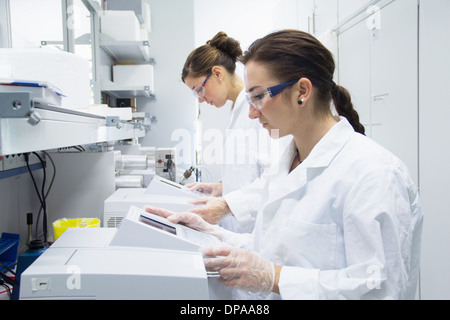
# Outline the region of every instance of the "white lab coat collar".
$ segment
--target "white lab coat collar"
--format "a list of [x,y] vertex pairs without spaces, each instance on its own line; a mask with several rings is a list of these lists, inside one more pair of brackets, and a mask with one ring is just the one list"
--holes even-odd
[[236,122],[236,118],[240,116],[241,112],[241,109],[248,105],[245,96],[246,92],[244,88],[239,94],[234,103],[234,105],[232,104],[230,112],[230,122],[231,124]]
[[316,145],[312,150],[309,156],[305,160],[302,164],[306,167],[311,168],[328,167],[333,159],[337,154],[343,147],[350,137],[350,136],[354,134],[354,130],[353,128],[345,117],[340,117],[340,121],[334,125]]
[[286,149],[280,160],[280,168],[277,174],[271,176],[271,182],[268,186],[267,204],[283,197],[292,192],[296,192],[305,185],[308,179],[311,179],[322,171],[317,169],[328,167],[334,158],[343,147],[354,132],[353,128],[349,123],[346,118],[340,116],[340,121],[334,125],[316,145],[308,156],[296,169],[289,173],[290,168],[293,160],[296,155],[296,146],[294,141],[292,141],[290,147]]

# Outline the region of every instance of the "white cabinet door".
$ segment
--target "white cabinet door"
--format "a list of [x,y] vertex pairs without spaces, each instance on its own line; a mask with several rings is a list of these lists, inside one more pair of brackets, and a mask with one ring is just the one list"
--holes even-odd
[[341,22],[357,11],[362,8],[369,3],[370,3],[371,0],[338,0],[338,21]]
[[364,22],[362,22],[345,31],[339,35],[338,39],[339,53],[338,57],[339,75],[339,84],[346,88],[350,92],[354,108],[358,113],[360,117],[360,121],[365,127],[367,136],[371,137],[371,110],[370,87],[370,43],[369,32]]
[[320,36],[324,33],[333,28],[338,22],[338,0],[315,0],[315,6],[314,27],[316,36]]
[[298,29],[310,33],[316,36],[319,36],[331,29],[338,23],[338,0],[298,0]]
[[302,31],[307,32],[312,34],[313,32],[313,27],[314,5],[314,0],[298,0],[298,29]]
[[398,156],[407,166],[416,183],[418,182],[418,68],[418,10],[417,1],[405,0],[397,0],[381,9],[380,15],[381,21],[380,28],[370,32],[371,56],[371,100],[372,138]]
[[407,166],[415,182],[418,183],[418,56],[417,52],[418,16],[417,1],[405,0],[397,0],[380,9],[379,15],[381,22],[378,29],[373,30],[369,29],[367,19],[361,21],[339,34],[339,82],[350,91],[356,110],[360,113],[361,121],[366,127],[367,135],[398,156]]

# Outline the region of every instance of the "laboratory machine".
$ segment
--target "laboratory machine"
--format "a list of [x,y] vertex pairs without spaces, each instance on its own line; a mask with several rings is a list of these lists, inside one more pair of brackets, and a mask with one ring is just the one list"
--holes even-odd
[[[222,244],[217,238],[205,233],[200,232],[183,225],[171,223],[166,219],[140,208],[132,206],[128,213],[110,242],[110,246],[145,247],[159,248],[171,250],[194,251],[199,251],[203,248],[217,246]],[[135,235],[145,235],[145,237],[139,237]]]
[[211,299],[215,300],[232,298],[232,289],[224,287],[220,282],[217,273],[206,271],[203,261],[202,248],[224,244],[212,236],[184,226],[172,223],[141,208],[132,206],[126,217],[118,228],[68,228],[21,276],[20,299],[141,299],[175,300],[179,299],[200,300]]
[[147,188],[119,188],[110,196],[104,202],[103,227],[118,227],[123,219],[127,214],[131,206],[137,206],[142,208],[147,205],[164,208],[170,211],[177,212],[189,211],[197,206],[188,202],[203,195],[198,192],[193,192],[186,187],[159,176],[154,176]]
[[201,253],[172,251],[148,248],[98,247],[51,247],[44,252],[30,267],[23,272],[21,278],[20,299],[87,299],[103,300],[150,299],[160,300],[209,299],[208,281]]

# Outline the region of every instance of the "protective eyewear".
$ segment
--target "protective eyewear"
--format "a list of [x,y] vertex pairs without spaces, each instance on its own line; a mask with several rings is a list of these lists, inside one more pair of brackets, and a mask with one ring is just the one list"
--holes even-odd
[[267,88],[265,91],[256,91],[246,94],[246,98],[249,104],[255,108],[255,109],[260,110],[262,109],[267,101],[265,98],[268,94],[269,95],[271,99],[280,93],[286,88],[298,82],[298,80],[295,80],[287,82]]
[[211,75],[212,74],[212,70],[211,73],[210,71],[206,77],[206,78],[202,84],[194,88],[192,91],[195,98],[200,99],[204,97],[205,91],[205,86],[207,81]]

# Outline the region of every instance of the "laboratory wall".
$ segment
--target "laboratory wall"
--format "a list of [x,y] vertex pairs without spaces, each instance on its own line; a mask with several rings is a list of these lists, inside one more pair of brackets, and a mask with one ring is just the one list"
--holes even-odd
[[194,132],[197,113],[197,104],[191,92],[184,84],[181,79],[181,72],[186,58],[194,47],[194,13],[193,0],[144,0],[149,4],[152,14],[152,30],[149,35],[150,51],[150,56],[155,59],[154,69],[155,89],[155,102],[144,98],[137,98],[138,111],[147,112],[156,118],[156,122],[146,136],[147,137],[139,139],[142,146],[168,147],[177,147],[179,158],[178,164],[180,168],[188,168],[194,164],[195,157],[194,148]]
[[421,293],[423,299],[450,299],[450,211],[449,207],[450,173],[450,128],[449,124],[450,114],[450,83],[447,78],[450,73],[450,62],[448,58],[450,50],[450,0],[436,0],[432,1],[420,0],[420,39],[419,52],[420,56],[419,81],[419,123],[420,133],[419,137],[420,147],[419,157],[420,167],[420,188],[422,204],[425,216],[422,240],[421,279]]

